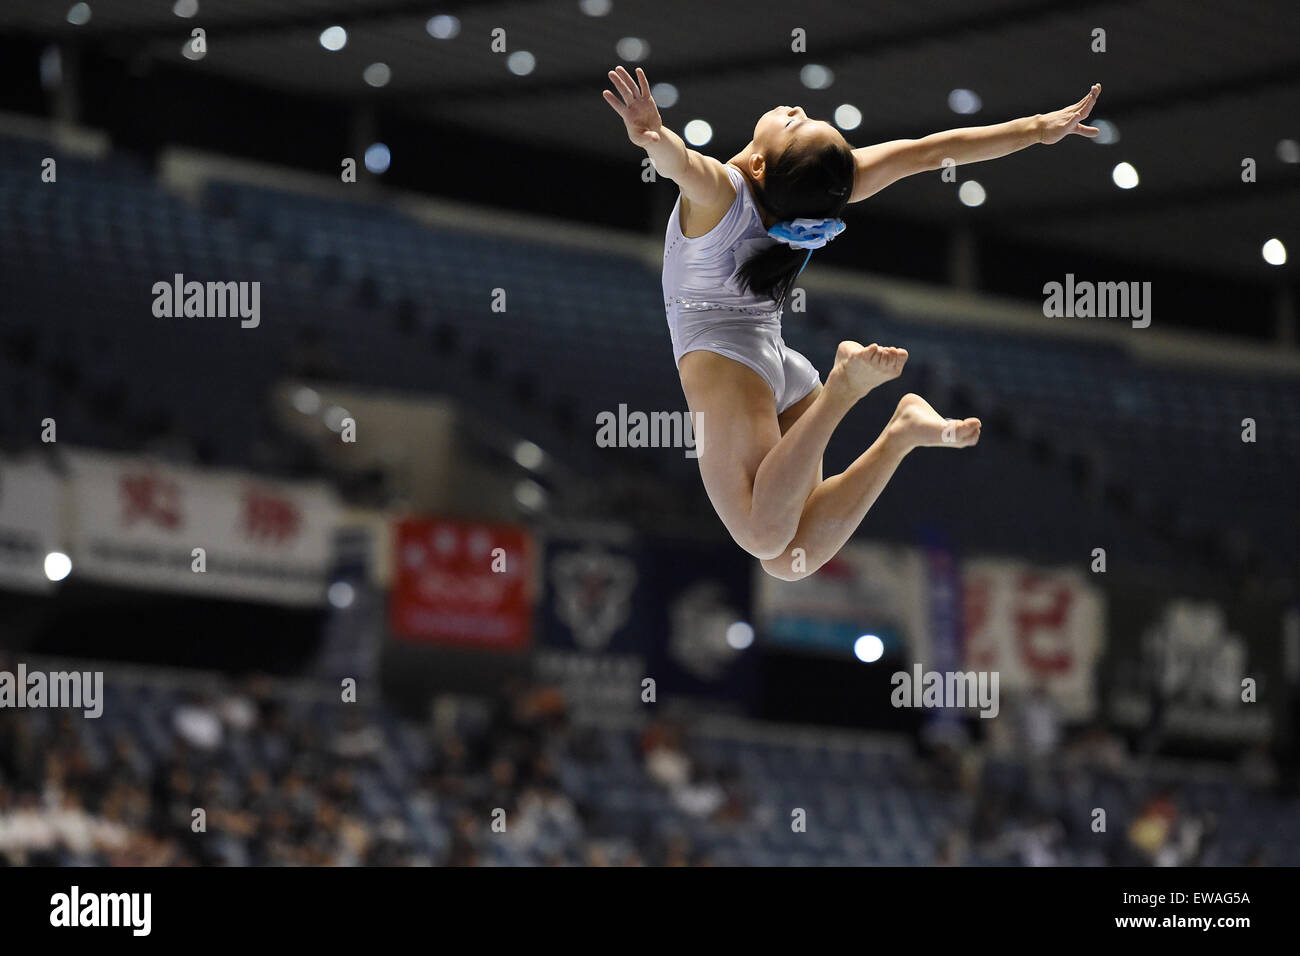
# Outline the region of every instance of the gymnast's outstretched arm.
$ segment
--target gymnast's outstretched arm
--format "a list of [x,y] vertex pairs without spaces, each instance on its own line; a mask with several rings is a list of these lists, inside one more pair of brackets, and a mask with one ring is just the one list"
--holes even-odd
[[1100,130],[1081,124],[1091,112],[1102,88],[1096,83],[1082,100],[1060,110],[987,126],[950,129],[917,139],[895,140],[853,150],[856,165],[855,182],[849,202],[861,201],[901,179],[917,173],[941,169],[947,159],[958,165],[995,159],[1035,144],[1052,145],[1071,133],[1094,138]]
[[607,74],[620,95],[607,90],[603,91],[604,98],[624,121],[630,141],[644,149],[651,158],[658,174],[676,182],[686,200],[706,210],[711,209],[726,210],[735,199],[736,193],[723,163],[689,148],[677,134],[663,124],[643,69],[637,66],[635,80],[621,65]]

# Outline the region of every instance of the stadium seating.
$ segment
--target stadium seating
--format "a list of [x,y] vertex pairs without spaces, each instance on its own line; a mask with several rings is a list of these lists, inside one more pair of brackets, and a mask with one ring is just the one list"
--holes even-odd
[[[973,791],[953,784],[898,740],[862,737],[822,740],[814,729],[791,733],[755,724],[694,729],[679,748],[692,767],[690,785],[715,793],[714,801],[690,799],[681,782],[666,782],[649,767],[641,730],[616,723],[531,726],[500,720],[492,707],[458,699],[456,720],[437,735],[376,706],[332,702],[309,687],[225,683],[218,679],[149,672],[108,676],[100,720],[71,719],[50,710],[0,713],[0,859],[23,852],[39,861],[79,866],[113,860],[111,852],[64,844],[39,828],[24,829],[19,808],[51,778],[85,813],[179,843],[192,861],[236,866],[303,862],[528,865],[591,863],[596,853],[610,862],[663,863],[667,846],[683,844],[688,862],[728,865],[928,865],[944,861],[999,866],[1048,861],[1069,866],[1124,862],[1127,829],[1151,793],[1170,791],[1184,816],[1215,824],[1196,861],[1208,865],[1242,863],[1268,845],[1267,863],[1300,864],[1300,819],[1293,800],[1250,790],[1233,775],[1186,764],[1083,774],[1061,759],[1035,784],[1033,767],[1010,757],[988,760]],[[507,836],[489,832],[483,822],[497,806],[508,812]],[[1090,831],[1091,809],[1105,806],[1111,823],[1105,835]],[[208,830],[193,834],[188,823],[193,807],[205,808]],[[1045,823],[1054,837],[1038,840],[1041,857],[1023,848]],[[954,838],[970,846],[953,858],[944,849]],[[804,810],[805,829],[791,827],[794,810]],[[294,845],[295,834],[311,834],[310,845]],[[246,814],[260,821],[251,831],[241,824]],[[508,780],[497,780],[502,762],[509,766]],[[50,778],[54,762],[66,769]]]

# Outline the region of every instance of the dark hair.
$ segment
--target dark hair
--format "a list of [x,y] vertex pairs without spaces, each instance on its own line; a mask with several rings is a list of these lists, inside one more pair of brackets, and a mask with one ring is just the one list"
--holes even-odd
[[[841,218],[850,197],[855,175],[853,152],[841,144],[829,144],[812,149],[792,142],[767,168],[763,187],[755,186],[754,191],[762,207],[781,221],[803,218]],[[782,242],[777,242],[746,260],[738,273],[739,280],[751,293],[772,298],[781,309],[808,254],[807,250],[794,248]]]

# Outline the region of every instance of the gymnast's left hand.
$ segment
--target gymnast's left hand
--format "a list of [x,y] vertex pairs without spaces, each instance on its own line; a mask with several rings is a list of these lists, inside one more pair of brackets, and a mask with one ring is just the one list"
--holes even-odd
[[1072,133],[1091,138],[1099,135],[1100,130],[1095,127],[1083,125],[1082,121],[1088,117],[1099,96],[1101,89],[1101,84],[1094,84],[1087,95],[1077,103],[1054,112],[1043,114],[1039,117],[1039,128],[1040,142],[1046,145],[1053,145]]
[[603,91],[604,98],[624,121],[630,141],[640,147],[645,148],[659,142],[662,122],[657,106],[651,94],[645,72],[638,66],[636,70],[638,79],[634,80],[622,65],[608,72],[608,76],[622,98],[621,102],[615,94],[608,90]]

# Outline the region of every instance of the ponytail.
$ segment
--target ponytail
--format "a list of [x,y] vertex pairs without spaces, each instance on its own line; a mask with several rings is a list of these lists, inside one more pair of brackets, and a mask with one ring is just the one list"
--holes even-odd
[[842,146],[830,144],[815,150],[798,148],[793,143],[768,168],[763,186],[755,189],[760,205],[781,220],[767,232],[778,242],[749,258],[738,271],[738,279],[751,293],[774,300],[778,309],[783,309],[794,282],[808,262],[812,250],[823,246],[845,229],[841,216],[848,203],[854,176],[854,163],[851,151]]

